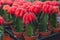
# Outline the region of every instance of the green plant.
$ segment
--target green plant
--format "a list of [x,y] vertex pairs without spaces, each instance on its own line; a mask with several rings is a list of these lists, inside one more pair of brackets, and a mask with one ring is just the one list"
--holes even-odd
[[5,21],[10,21],[11,19],[11,14],[10,16],[6,10],[4,10],[4,17]]
[[46,32],[47,31],[48,21],[48,14],[42,14],[40,17],[39,29],[40,32]]
[[0,40],[3,40],[4,30],[3,26],[0,25]]
[[57,26],[57,23],[56,14],[51,14],[50,17],[51,26],[54,28],[58,27]]
[[59,6],[53,6],[53,7],[52,11],[53,10],[51,15],[50,13],[50,20],[52,28],[57,28],[57,17],[56,19],[57,15],[55,14],[58,14],[59,10]]
[[31,37],[34,33],[32,32],[34,32],[33,27],[32,25],[28,25],[26,26],[27,34],[27,35]]
[[24,25],[23,24],[22,19],[16,18],[15,25],[16,26],[15,29],[16,32],[23,32],[24,28],[23,30]]

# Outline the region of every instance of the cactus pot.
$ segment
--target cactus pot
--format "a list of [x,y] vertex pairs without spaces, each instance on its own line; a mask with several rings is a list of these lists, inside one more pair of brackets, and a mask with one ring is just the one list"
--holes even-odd
[[50,35],[51,33],[51,31],[46,31],[48,32],[39,32],[39,36],[44,37],[46,37]]
[[24,32],[23,35],[25,40],[37,40],[38,36],[37,35],[33,36],[27,36],[26,32]]
[[14,40],[6,33],[5,32],[3,39],[4,40]]
[[60,32],[60,28],[53,28],[52,31],[54,33],[59,33]]
[[27,40],[36,40],[38,38],[35,36],[30,37],[28,36],[24,36],[24,39]]
[[5,20],[4,25],[9,25],[13,23],[13,21],[11,20],[10,21],[6,21]]
[[49,23],[48,21],[48,29],[54,33],[59,33],[60,31],[60,23],[58,21],[57,23],[57,27],[56,28],[52,28],[51,25],[50,21]]
[[23,36],[23,32],[13,32],[16,37],[18,38],[22,38]]

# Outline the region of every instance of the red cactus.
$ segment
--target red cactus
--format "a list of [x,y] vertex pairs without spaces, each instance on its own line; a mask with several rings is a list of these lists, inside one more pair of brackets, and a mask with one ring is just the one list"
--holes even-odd
[[26,11],[22,8],[17,8],[15,12],[15,16],[19,18],[22,18],[24,15]]
[[34,3],[32,4],[39,5],[43,3],[40,1],[34,1]]
[[32,3],[31,2],[27,2],[22,5],[24,8],[28,8],[27,7],[32,5]]
[[59,6],[60,5],[58,1],[52,1],[52,5],[55,6]]
[[0,25],[3,25],[4,23],[4,18],[0,16]]
[[23,17],[23,23],[26,25],[31,23],[36,20],[36,16],[32,13],[26,13]]
[[9,10],[10,6],[8,5],[4,5],[3,8],[3,10]]
[[50,14],[52,11],[52,7],[54,6],[48,5],[44,5],[42,9],[43,13]]
[[52,13],[58,13],[59,11],[59,6],[53,6],[53,7],[52,11],[53,9]]
[[13,1],[14,0],[1,0],[3,4],[5,4],[12,5]]
[[40,14],[41,10],[41,7],[38,5],[33,5],[30,7],[30,11],[36,14]]
[[25,0],[17,0],[13,1],[20,5],[23,5],[25,2]]
[[0,9],[2,6],[2,2],[0,0]]
[[16,7],[12,6],[14,7],[10,7],[10,9],[8,11],[9,14],[14,14],[16,10]]
[[48,5],[52,5],[52,1],[48,1],[44,2],[44,3]]

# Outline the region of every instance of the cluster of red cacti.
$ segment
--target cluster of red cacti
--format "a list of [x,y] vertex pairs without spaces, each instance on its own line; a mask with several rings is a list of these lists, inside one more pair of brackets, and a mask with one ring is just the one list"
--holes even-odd
[[[59,12],[59,6],[60,4],[56,1],[47,1],[43,2],[39,1],[35,1],[32,3],[33,2],[28,2],[24,0],[1,0],[0,3],[0,7],[1,9],[6,10],[7,10],[8,14],[16,16],[18,18],[23,18],[23,22],[26,23],[30,23],[38,18],[36,18],[36,15],[39,15],[41,12],[44,13],[48,14],[55,13]],[[2,8],[2,7],[3,7],[4,8]]]

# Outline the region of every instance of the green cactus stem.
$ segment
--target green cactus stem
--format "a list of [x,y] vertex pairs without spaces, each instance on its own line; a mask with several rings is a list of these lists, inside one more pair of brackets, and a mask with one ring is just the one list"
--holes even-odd
[[3,26],[0,26],[0,40],[3,40],[4,30]]
[[10,15],[12,16],[13,24],[14,25],[16,25],[15,21],[16,23],[16,17],[14,15]]
[[46,32],[47,31],[48,19],[48,14],[46,14],[42,13],[40,17],[39,29],[40,32]]
[[0,9],[0,15],[3,15],[3,11],[4,10]]
[[50,17],[51,26],[54,28],[58,27],[57,26],[57,23],[56,14],[51,14]]
[[10,20],[11,16],[11,15],[8,14],[8,12],[4,10],[4,15],[5,21],[10,21],[11,19]]
[[27,34],[29,37],[33,36],[34,32],[32,31],[34,30],[32,25],[27,24],[29,25],[26,26]]
[[24,27],[22,20],[23,19],[16,18],[16,23],[15,21],[16,28],[15,26],[16,32],[23,32],[23,25]]

